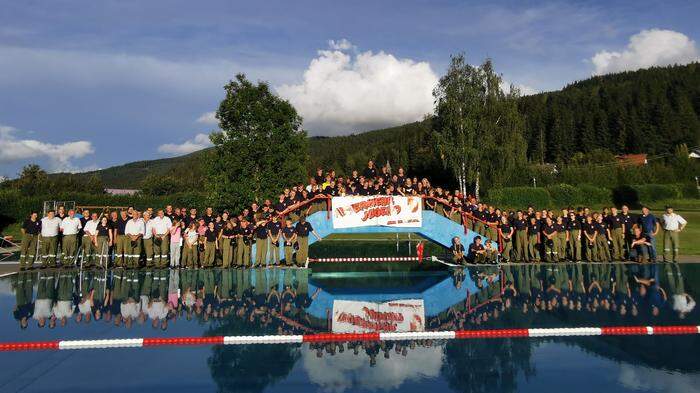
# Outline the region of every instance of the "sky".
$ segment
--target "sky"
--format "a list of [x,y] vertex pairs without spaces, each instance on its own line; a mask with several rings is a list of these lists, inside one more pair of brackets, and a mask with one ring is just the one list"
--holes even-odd
[[559,89],[574,81],[596,75],[661,65],[688,63],[700,59],[700,2],[696,1],[444,1],[206,1],[22,1],[0,0],[0,176],[15,177],[24,165],[35,162],[50,172],[92,170],[129,162],[185,154],[209,146],[208,133],[218,128],[213,114],[223,96],[223,86],[240,71],[253,80],[267,81],[275,92],[292,103],[303,118],[308,135],[341,135],[416,121],[433,111],[432,90],[454,54],[463,52],[472,65],[490,57],[508,85],[513,84],[526,94]]

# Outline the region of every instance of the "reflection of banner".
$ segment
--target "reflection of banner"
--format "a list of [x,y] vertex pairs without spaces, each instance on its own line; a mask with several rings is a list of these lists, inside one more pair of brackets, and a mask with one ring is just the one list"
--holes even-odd
[[337,300],[333,301],[332,333],[391,332],[424,331],[425,323],[424,303],[422,299],[404,299],[379,303],[375,303],[359,301]]
[[407,197],[399,196],[348,196],[346,197],[332,197],[333,228],[346,228],[368,226],[417,227],[422,225],[422,202],[420,197],[411,196]]

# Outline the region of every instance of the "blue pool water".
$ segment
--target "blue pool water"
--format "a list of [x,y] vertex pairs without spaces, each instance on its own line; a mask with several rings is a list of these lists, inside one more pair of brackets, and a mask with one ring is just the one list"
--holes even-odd
[[[0,330],[3,342],[71,339],[324,333],[342,328],[328,318],[340,304],[376,304],[398,300],[420,302],[426,330],[652,325],[700,325],[700,314],[694,302],[700,282],[700,266],[692,264],[628,265],[542,265],[530,266],[474,267],[452,270],[381,272],[313,272],[301,269],[169,271],[34,271],[0,278]],[[697,335],[679,336],[583,337],[331,343],[321,344],[208,346],[0,353],[0,391],[123,391],[134,388],[155,391],[292,392],[414,392],[437,391],[480,392],[550,391],[583,392],[700,392],[700,340]]]

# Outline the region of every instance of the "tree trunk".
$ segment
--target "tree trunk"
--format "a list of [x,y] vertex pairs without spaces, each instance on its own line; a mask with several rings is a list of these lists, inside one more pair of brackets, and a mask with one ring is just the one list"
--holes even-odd
[[478,169],[476,173],[475,186],[475,196],[478,201],[479,198],[479,192],[480,188],[479,183],[479,173]]

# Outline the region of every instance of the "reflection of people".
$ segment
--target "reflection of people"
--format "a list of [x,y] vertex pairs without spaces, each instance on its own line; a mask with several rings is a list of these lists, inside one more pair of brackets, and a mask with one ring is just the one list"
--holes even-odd
[[16,303],[13,312],[13,316],[19,323],[21,329],[26,329],[28,325],[28,320],[32,317],[34,309],[34,303],[32,302],[33,296],[33,289],[32,274],[27,272],[21,272],[14,277],[14,282],[16,299]]

